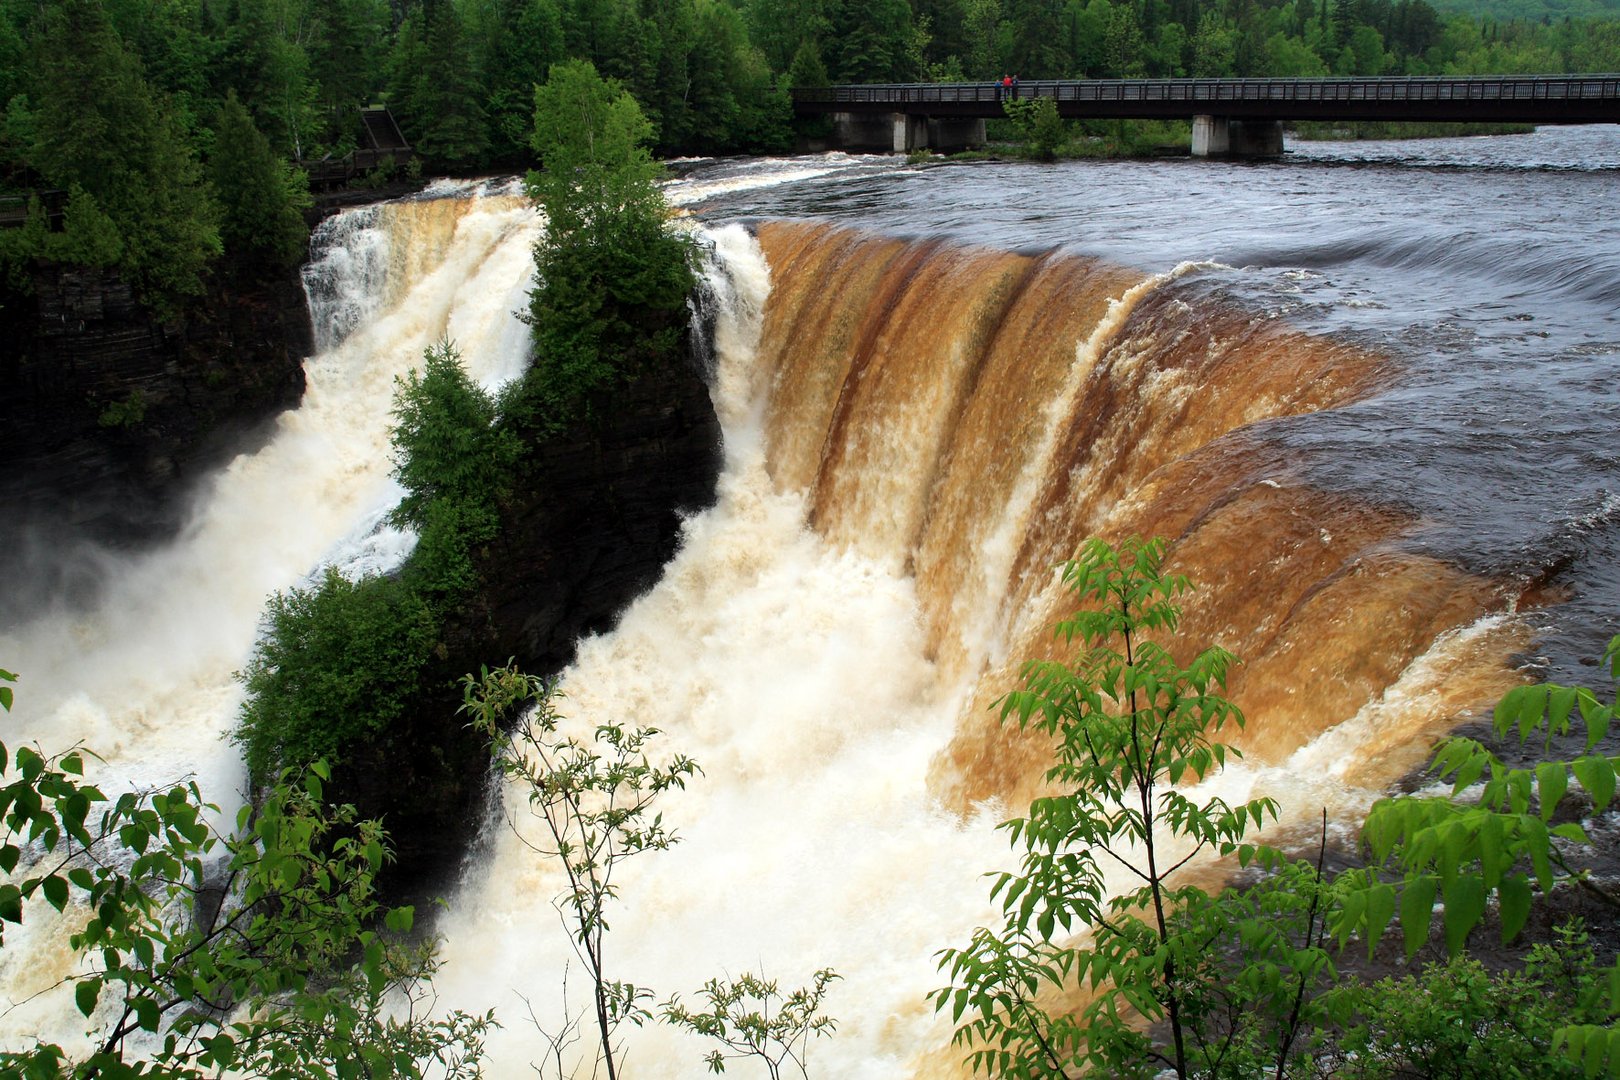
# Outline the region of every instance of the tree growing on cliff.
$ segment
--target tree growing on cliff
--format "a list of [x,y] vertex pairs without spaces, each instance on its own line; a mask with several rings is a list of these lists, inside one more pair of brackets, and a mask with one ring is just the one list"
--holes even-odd
[[416,530],[419,540],[407,566],[407,578],[438,605],[460,596],[474,585],[473,548],[493,538],[499,526],[498,502],[511,485],[509,473],[522,454],[523,446],[515,434],[500,424],[497,400],[469,378],[453,343],[443,341],[425,351],[422,368],[396,379],[393,418],[394,474],[406,493],[389,517],[395,525]]
[[[1242,713],[1220,694],[1234,657],[1220,648],[1208,648],[1184,667],[1148,634],[1174,632],[1180,613],[1172,599],[1190,587],[1185,578],[1160,572],[1164,542],[1130,540],[1117,549],[1100,540],[1089,540],[1063,571],[1064,582],[1086,606],[1056,626],[1059,639],[1084,643],[1072,666],[1061,661],[1033,661],[1023,666],[1024,687],[998,700],[1001,717],[1053,737],[1053,764],[1044,777],[1057,793],[1032,801],[1027,816],[1003,824],[1022,853],[1021,872],[991,875],[1006,919],[1000,931],[979,928],[968,946],[940,953],[953,984],[930,995],[958,1026],[954,1038],[976,1071],[999,1077],[1072,1077],[1095,1072],[1124,1076],[1150,1075],[1167,1066],[1182,1077],[1217,1066],[1238,1042],[1234,1031],[1203,1037],[1222,1022],[1216,1006],[1260,1004],[1272,1010],[1332,970],[1314,932],[1318,904],[1273,904],[1263,898],[1223,903],[1195,885],[1176,882],[1178,872],[1203,850],[1283,861],[1242,842],[1247,829],[1277,814],[1273,801],[1263,798],[1232,806],[1216,796],[1198,804],[1175,787],[1218,770],[1235,751],[1214,739],[1228,724],[1242,726]],[[1230,976],[1210,959],[1232,942],[1262,953],[1232,984],[1240,995],[1213,995],[1208,990]],[[1094,996],[1076,1015],[1050,1001],[1089,984]],[[1296,1014],[1279,1028],[1277,1057],[1285,1061],[1301,1018]],[[1127,1019],[1132,1009],[1150,1024],[1168,1024],[1168,1047]],[[1120,870],[1140,886],[1111,896],[1104,868]],[[1303,921],[1307,930],[1300,944],[1266,927]],[[1289,872],[1289,886],[1320,879],[1306,867]],[[1273,895],[1278,902],[1303,893],[1291,886]],[[1089,927],[1090,945],[1070,943]]]
[[353,581],[329,567],[317,583],[277,593],[267,604],[266,628],[240,678],[248,693],[233,737],[241,746],[253,780],[264,784],[281,769],[320,759],[344,763],[356,745],[387,737],[391,725],[406,714],[424,686],[446,610],[476,584],[473,558],[476,547],[493,537],[499,525],[497,503],[509,486],[508,472],[523,450],[515,434],[499,424],[497,403],[466,374],[455,346],[446,340],[424,351],[422,367],[396,380],[393,416],[394,475],[406,491],[389,520],[417,532],[417,544],[397,575],[370,574]]
[[587,60],[553,65],[546,85],[536,88],[532,144],[544,167],[528,174],[525,190],[546,215],[547,229],[534,250],[539,283],[531,294],[529,316],[535,340],[535,361],[524,381],[523,404],[530,422],[543,429],[556,429],[586,410],[591,398],[648,366],[673,360],[686,318],[686,299],[694,281],[688,240],[668,229],[669,209],[657,184],[662,169],[645,147],[653,131],[633,97],[615,83],[601,78]]
[[122,240],[122,266],[148,301],[169,312],[183,299],[201,293],[206,266],[219,251],[218,212],[195,156],[169,103],[146,82],[140,60],[124,45],[100,4],[85,0],[65,0],[45,7],[34,43],[30,130],[35,134],[27,160],[54,186],[79,186],[116,225]]
[[275,155],[267,138],[257,129],[250,114],[233,92],[229,93],[216,121],[214,147],[209,163],[211,178],[221,206],[220,235],[226,249],[248,264],[280,269],[298,265],[307,255],[309,231],[301,213],[312,204],[306,175]]
[[268,604],[266,629],[244,671],[237,674],[248,693],[232,738],[240,745],[252,779],[262,785],[284,768],[302,766],[321,758],[341,763],[352,744],[382,735],[416,697],[424,669],[438,636],[438,623],[426,600],[399,578],[371,574],[352,581],[330,566],[318,584],[277,593]]

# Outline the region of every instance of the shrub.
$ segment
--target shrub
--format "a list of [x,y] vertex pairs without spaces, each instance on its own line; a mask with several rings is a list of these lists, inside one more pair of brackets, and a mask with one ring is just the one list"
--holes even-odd
[[241,745],[251,778],[261,785],[285,767],[300,766],[321,758],[341,763],[345,750],[361,738],[374,738],[399,716],[418,689],[421,674],[437,638],[437,624],[426,602],[399,579],[371,575],[352,582],[330,567],[318,586],[277,593],[269,603],[266,631],[246,669],[238,675],[248,693],[233,739]]
[[1583,1076],[1582,1065],[1552,1053],[1555,1030],[1565,1024],[1606,1019],[1606,973],[1596,961],[1584,929],[1578,924],[1560,929],[1554,943],[1535,945],[1521,971],[1489,973],[1478,960],[1464,956],[1426,966],[1418,975],[1384,979],[1360,992],[1357,1022],[1318,1063],[1349,1080],[1374,1080],[1414,1076],[1468,1080],[1483,1076],[1537,1080]]

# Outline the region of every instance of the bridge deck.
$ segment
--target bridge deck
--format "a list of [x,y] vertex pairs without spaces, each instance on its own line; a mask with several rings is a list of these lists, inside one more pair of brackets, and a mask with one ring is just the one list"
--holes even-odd
[[[1018,98],[1051,97],[1064,118],[1186,118],[1207,113],[1233,119],[1470,121],[1540,123],[1620,123],[1620,74],[1563,76],[1234,79],[1158,79],[1021,81],[1016,90]],[[934,117],[976,118],[1002,116],[1001,88],[995,83],[849,85],[792,91],[795,112],[803,116],[835,112],[902,113]]]

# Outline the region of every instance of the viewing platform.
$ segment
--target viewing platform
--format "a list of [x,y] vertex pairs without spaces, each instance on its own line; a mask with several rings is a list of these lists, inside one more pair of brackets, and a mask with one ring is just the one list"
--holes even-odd
[[998,83],[865,84],[793,89],[795,115],[832,115],[836,137],[845,148],[906,152],[921,148],[956,149],[983,144],[983,120],[1002,116],[1004,99],[1052,99],[1063,118],[1191,120],[1194,126],[1193,154],[1200,156],[1259,156],[1282,153],[1282,125],[1289,121],[1396,121],[1561,124],[1620,123],[1620,74],[1559,76],[1521,75],[1462,77],[1052,80],[1022,80],[1009,93]]

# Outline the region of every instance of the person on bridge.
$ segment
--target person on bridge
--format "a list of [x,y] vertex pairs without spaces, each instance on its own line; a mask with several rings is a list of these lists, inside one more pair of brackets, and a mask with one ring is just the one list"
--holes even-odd
[[998,86],[998,100],[1002,100],[1011,96],[1013,88],[1013,80],[1010,75],[1004,74]]

